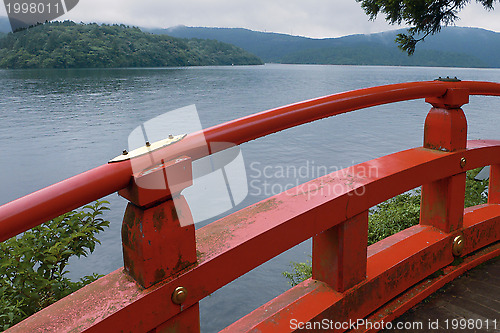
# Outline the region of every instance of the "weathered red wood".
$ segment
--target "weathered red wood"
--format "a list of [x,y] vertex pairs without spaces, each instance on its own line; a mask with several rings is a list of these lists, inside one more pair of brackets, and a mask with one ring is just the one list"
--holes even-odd
[[460,173],[460,174],[443,179],[427,184],[422,185],[421,198],[420,223],[423,225],[429,225],[434,226],[445,232],[451,232],[461,229],[463,222],[463,216],[466,173]]
[[[469,143],[469,150],[447,153],[429,149],[417,148],[393,154],[354,166],[320,178],[299,186],[297,195],[280,194],[244,209],[198,230],[196,234],[198,250],[198,265],[191,269],[179,273],[177,278],[161,282],[145,290],[131,280],[123,270],[116,271],[33,316],[13,328],[12,332],[39,331],[47,327],[61,327],[65,330],[76,328],[90,332],[115,331],[150,331],[181,312],[181,307],[172,303],[171,296],[176,287],[183,286],[190,292],[182,308],[188,308],[223,286],[261,264],[297,244],[365,211],[371,207],[409,189],[486,164],[500,164],[500,141],[474,141]],[[388,300],[402,288],[411,286],[426,274],[446,265],[453,260],[451,253],[451,243],[455,234],[446,234],[432,227],[418,226],[369,247],[367,274],[369,278],[353,289],[372,296],[356,297],[352,290],[345,291],[350,298],[343,299],[340,293],[318,282],[324,292],[311,291],[307,294],[312,303],[293,305],[287,311],[309,318],[318,316],[334,303],[353,306],[362,300],[370,299],[363,311],[349,313],[353,316],[376,309],[384,300],[370,292],[381,292]],[[492,225],[473,225],[468,228],[478,228],[468,238],[481,240],[481,245],[498,241],[498,233],[491,232]],[[468,162],[464,169],[460,166],[460,158],[465,156]],[[353,195],[358,189],[364,189],[365,196]],[[283,296],[290,304],[296,302],[289,299],[286,292]],[[378,168],[379,172],[366,173],[373,167]],[[310,192],[305,191],[309,185],[317,190]]]
[[488,191],[488,203],[491,203],[500,204],[500,164],[491,165],[490,170],[489,184]]
[[[274,299],[226,328],[223,332],[292,332],[291,323],[305,322],[328,323],[354,323],[364,318],[380,306],[437,270],[450,264],[454,260],[451,249],[454,234],[446,234],[433,227],[419,225],[400,232],[368,247],[368,259],[367,280],[342,294],[337,292],[325,283],[309,279]],[[463,232],[468,233],[474,238],[482,238],[491,245],[500,239],[500,213],[497,205],[482,207],[483,214],[472,214],[467,210],[466,215],[470,225],[464,228]],[[498,246],[494,250],[483,253],[482,258],[467,264],[467,270],[498,253]],[[428,286],[430,292],[437,290],[441,285],[437,284]],[[493,235],[485,234],[490,230],[493,223],[497,232]],[[415,295],[416,299],[410,298],[407,302],[411,305],[423,295]],[[497,214],[493,219],[481,220],[482,217]],[[333,332],[356,327],[347,326]],[[389,316],[388,320],[395,318]]]
[[[489,240],[494,239],[500,239],[500,205],[490,204],[466,208],[464,218],[464,228],[461,234],[464,236],[465,246],[462,255],[462,257],[471,253],[490,244]],[[472,227],[478,225],[478,221],[481,221],[481,227],[478,232]]]
[[[127,206],[122,226],[122,239],[124,266],[125,270],[142,286],[147,288],[195,264],[197,259],[196,252],[195,230],[189,206],[181,195],[176,201],[170,200],[150,208],[144,208],[138,207],[131,203]],[[185,220],[190,219],[191,223],[185,226],[180,225],[180,215]]]
[[336,291],[343,292],[348,289],[359,283],[366,278],[367,252],[368,226],[368,211],[365,211],[313,237],[312,262],[312,275],[313,279],[324,282],[331,286]]
[[151,331],[149,333],[200,333],[200,326],[199,305],[197,302],[196,304],[186,309],[183,309],[183,311]]
[[161,164],[151,166],[150,168],[135,173],[130,183],[127,187],[120,190],[118,194],[136,205],[140,207],[149,207],[167,200],[179,193],[184,189],[192,185],[193,181],[192,172],[192,162],[190,158],[186,156],[182,156],[170,161],[162,161]]
[[[405,292],[401,296],[397,297],[374,313],[365,319],[372,324],[362,325],[351,332],[379,332],[373,328],[380,327],[379,323],[383,322],[387,323],[397,318],[452,280],[469,270],[483,263],[500,255],[500,245],[498,243],[481,250],[470,256],[465,258],[463,262],[456,265],[451,265],[443,269],[443,274],[432,277],[428,277]],[[429,327],[423,326],[424,330]]]
[[424,128],[424,142],[423,146],[426,148],[434,149],[442,151],[454,151],[462,149],[465,149],[467,138],[467,123],[465,115],[462,109],[454,109],[432,108],[426,118]]
[[[206,156],[207,150],[204,143],[226,142],[239,144],[308,122],[367,107],[400,101],[429,97],[443,96],[450,89],[458,88],[469,90],[470,95],[491,95],[500,96],[500,83],[464,81],[460,82],[447,82],[434,81],[396,84],[363,89],[327,96],[266,111],[215,126],[200,132],[190,134],[180,142],[134,160],[138,168],[146,168],[153,164],[171,160],[185,154],[194,160]],[[0,207],[0,242],[71,210],[127,187],[131,180],[132,170],[129,160],[101,166],[6,204]],[[217,152],[211,149],[210,154]]]

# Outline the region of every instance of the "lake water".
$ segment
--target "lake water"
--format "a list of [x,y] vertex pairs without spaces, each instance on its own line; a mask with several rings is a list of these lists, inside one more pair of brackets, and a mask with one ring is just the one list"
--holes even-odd
[[[288,65],[269,65],[262,66],[180,68],[158,69],[34,70],[0,70],[0,184],[0,205],[71,176],[106,163],[127,147],[129,133],[142,123],[168,111],[192,104],[196,105],[204,128],[267,109],[329,94],[366,87],[403,82],[429,80],[442,76],[455,76],[464,80],[500,81],[500,69],[477,69],[340,66]],[[339,169],[394,152],[421,145],[424,119],[430,107],[423,99],[370,108],[301,126],[241,145],[249,181],[254,181],[249,188],[249,195],[240,207],[260,201],[290,184],[302,183],[318,176],[314,171]],[[201,301],[201,326],[205,333],[220,329],[288,289],[287,281],[282,277],[282,272],[290,269],[289,262],[308,260],[312,242],[308,241],[275,258]],[[72,279],[94,272],[106,274],[122,266],[120,227],[126,201],[115,194],[107,198],[111,203],[111,211],[106,214],[112,226],[99,237],[102,243],[90,257],[73,261],[70,266]],[[469,122],[469,139],[500,139],[500,99],[493,97],[471,97],[471,103],[463,107]],[[272,173],[287,166],[309,170],[298,175]],[[259,175],[266,167],[271,177]]]

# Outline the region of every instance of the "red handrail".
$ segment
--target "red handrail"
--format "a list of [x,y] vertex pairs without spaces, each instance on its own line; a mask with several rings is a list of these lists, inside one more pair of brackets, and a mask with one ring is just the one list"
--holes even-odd
[[[201,145],[205,143],[225,142],[240,144],[289,128],[324,118],[368,107],[401,101],[430,97],[438,97],[444,95],[449,88],[467,88],[471,95],[491,95],[500,96],[500,83],[465,81],[457,82],[426,81],[422,82],[403,83],[368,88],[331,95],[265,111],[212,127],[205,130],[190,134],[178,143],[156,151],[146,157],[134,159],[135,166],[150,166],[152,160],[158,162],[172,159],[185,154],[194,160],[207,156],[206,149]],[[71,210],[115,192],[127,186],[131,180],[132,170],[129,160],[105,165],[98,167],[8,203],[0,207],[0,241],[3,241]],[[211,150],[209,154],[216,152]]]

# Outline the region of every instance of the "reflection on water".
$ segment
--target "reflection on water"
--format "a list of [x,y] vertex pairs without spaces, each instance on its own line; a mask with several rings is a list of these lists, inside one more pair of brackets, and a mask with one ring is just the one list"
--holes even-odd
[[[168,111],[195,103],[204,128],[267,109],[333,93],[371,86],[410,81],[431,80],[439,76],[454,76],[468,80],[500,81],[500,69],[484,69],[281,65],[268,65],[254,67],[223,67],[148,69],[30,70],[0,70],[0,77],[0,176],[2,186],[0,204],[4,203],[104,163],[116,156],[128,145],[127,138],[131,131],[142,123]],[[313,168],[340,168],[421,144],[423,124],[429,105],[420,100],[361,110],[287,130],[241,146],[246,166],[250,194],[238,208],[257,202],[291,183],[307,181],[314,177]],[[305,261],[310,253],[310,242],[305,242],[251,272],[201,302],[203,330],[209,332],[218,330],[287,289],[287,283],[281,275],[291,260]],[[104,274],[122,266],[120,232],[121,219],[126,202],[115,194],[109,197],[112,209],[106,216],[112,221],[111,228],[100,236],[102,244],[89,258],[74,261],[70,267],[72,278],[95,272]],[[471,104],[464,106],[469,122],[469,138],[500,139],[497,125],[500,121],[500,99],[489,97],[471,97]],[[278,170],[280,166],[305,167],[308,171],[301,174],[266,172]]]

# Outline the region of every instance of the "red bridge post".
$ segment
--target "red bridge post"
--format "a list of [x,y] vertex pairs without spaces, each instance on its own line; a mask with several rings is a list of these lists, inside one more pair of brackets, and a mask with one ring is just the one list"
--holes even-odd
[[[460,88],[449,88],[443,96],[434,98],[429,98],[425,100],[433,106],[426,118],[424,130],[424,147],[446,152],[452,152],[466,149],[467,135],[467,121],[461,106],[469,102],[469,90]],[[447,233],[461,229],[463,225],[464,202],[466,173],[465,171],[456,175],[427,184],[422,185],[420,224],[433,226]],[[467,162],[465,158],[456,162],[463,168]]]
[[500,204],[500,164],[495,164],[497,165],[492,165],[490,168],[490,172],[488,192],[488,203],[493,204]]
[[318,235],[313,237],[312,268],[312,278],[327,283],[339,292],[343,292],[359,283],[366,278],[367,262],[368,217],[368,210],[325,231]]
[[[191,212],[184,197],[178,193],[183,189],[192,185],[192,174],[191,159],[187,157],[182,157],[153,166],[147,170],[134,174],[133,179],[128,187],[119,191],[119,194],[130,201],[127,206],[122,226],[122,242],[124,262],[124,268],[143,288],[148,288],[193,266],[197,262],[196,249],[195,230]],[[200,328],[199,317],[199,303],[195,304],[184,310],[182,305],[189,296],[189,291],[182,286],[178,286],[171,297],[174,306],[180,306],[182,312],[149,332],[165,332],[174,327],[182,327],[184,332],[199,332]],[[161,311],[161,309],[151,309],[151,311]]]

